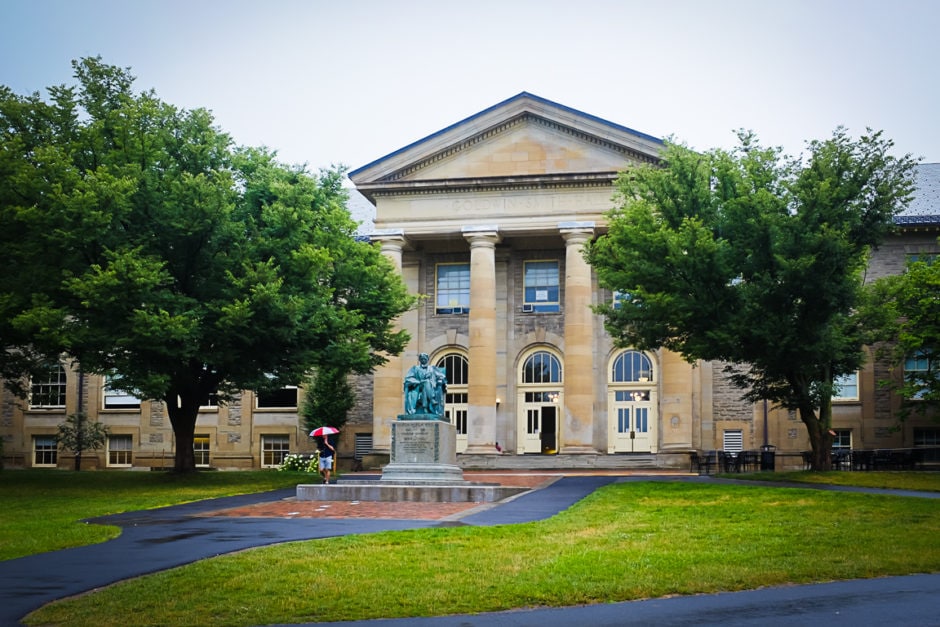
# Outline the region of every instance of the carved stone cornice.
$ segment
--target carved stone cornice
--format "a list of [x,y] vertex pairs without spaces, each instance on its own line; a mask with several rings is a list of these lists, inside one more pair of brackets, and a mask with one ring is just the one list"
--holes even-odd
[[618,175],[615,171],[602,173],[564,174],[554,175],[522,175],[506,177],[490,177],[409,181],[387,184],[359,184],[358,190],[371,199],[384,197],[467,192],[486,192],[523,191],[556,189],[611,188]]

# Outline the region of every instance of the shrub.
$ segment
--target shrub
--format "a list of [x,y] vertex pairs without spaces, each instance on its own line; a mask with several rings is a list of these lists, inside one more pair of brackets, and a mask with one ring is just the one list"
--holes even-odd
[[292,454],[288,454],[285,458],[283,462],[278,468],[279,471],[293,471],[313,473],[318,472],[318,454],[308,455]]

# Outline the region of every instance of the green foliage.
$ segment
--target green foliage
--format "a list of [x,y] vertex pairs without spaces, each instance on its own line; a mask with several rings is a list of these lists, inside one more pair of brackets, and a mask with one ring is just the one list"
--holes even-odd
[[355,405],[355,397],[346,374],[343,370],[333,367],[325,366],[317,369],[306,390],[306,395],[300,410],[301,417],[306,430],[309,431],[322,426],[330,426],[340,429],[347,423],[348,411]]
[[809,142],[805,163],[760,146],[753,134],[740,132],[740,147],[730,152],[715,150],[699,154],[677,144],[667,144],[661,164],[637,167],[623,173],[618,180],[618,207],[610,215],[609,231],[586,251],[603,287],[626,294],[619,304],[597,306],[617,344],[650,350],[666,347],[689,360],[715,360],[729,364],[728,373],[749,400],[766,399],[800,412],[821,466],[829,449],[830,400],[835,376],[855,371],[861,365],[863,334],[855,315],[870,246],[878,244],[893,226],[893,216],[908,202],[913,186],[913,160],[889,155],[892,144],[876,132],[853,141],[839,128],[830,140]]
[[94,451],[104,446],[110,431],[107,426],[99,422],[89,421],[84,412],[68,415],[65,423],[58,425],[57,434],[57,441],[59,448],[75,454],[75,470],[80,471],[82,455],[86,451]]
[[29,270],[0,276],[0,372],[12,386],[41,358],[63,354],[77,360],[86,372],[109,375],[114,385],[140,397],[164,401],[176,436],[176,470],[193,471],[192,436],[199,405],[211,394],[226,402],[244,389],[262,391],[300,383],[320,364],[364,374],[402,350],[408,338],[391,323],[414,303],[395,269],[375,246],[355,239],[355,224],[346,210],[341,167],[311,175],[302,168],[283,165],[266,149],[235,147],[205,109],[182,110],[159,100],[153,92],[133,93],[133,75],[96,58],[73,62],[78,85],[49,89],[50,101],[0,88],[0,239],[11,266]]
[[907,370],[902,380],[892,380],[881,382],[895,390],[903,400],[899,419],[906,419],[913,413],[933,416],[940,419],[940,333],[940,263],[933,259],[910,262],[904,274],[880,278],[869,287],[862,311],[872,332],[871,342],[882,342],[878,354],[887,354],[894,366],[902,366],[908,358],[915,358],[927,369]]

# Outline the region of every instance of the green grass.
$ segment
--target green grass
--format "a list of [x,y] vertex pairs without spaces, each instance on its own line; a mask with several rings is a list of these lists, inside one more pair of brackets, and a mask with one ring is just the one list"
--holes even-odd
[[0,561],[27,555],[105,541],[119,535],[119,527],[85,524],[82,519],[104,515],[159,507],[211,498],[293,487],[310,475],[272,471],[226,472],[201,472],[183,476],[162,472],[120,472],[36,470],[2,470],[0,476]]
[[758,588],[764,586],[940,571],[940,500],[761,486],[658,482],[632,482],[608,486],[548,521],[490,528],[459,527],[394,532],[283,544],[221,557],[126,582],[81,597],[55,603],[29,616],[30,625],[248,625],[471,613],[540,606],[561,606]]
[[742,478],[750,480],[823,484],[922,491],[940,491],[940,472],[928,471],[897,471],[859,472],[831,471],[823,472],[792,471],[788,472],[766,472],[741,475],[721,475],[730,478]]

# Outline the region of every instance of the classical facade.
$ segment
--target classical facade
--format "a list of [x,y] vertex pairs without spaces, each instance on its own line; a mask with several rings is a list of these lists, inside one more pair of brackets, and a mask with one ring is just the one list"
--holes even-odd
[[[356,170],[349,177],[376,208],[374,238],[400,270],[410,290],[427,298],[399,322],[413,336],[410,346],[374,376],[370,430],[377,461],[389,448],[389,425],[401,411],[400,384],[403,373],[423,351],[451,374],[447,412],[457,427],[461,462],[467,467],[510,464],[572,466],[683,466],[690,450],[777,448],[784,464],[800,465],[799,451],[810,448],[804,427],[793,413],[745,403],[724,376],[721,364],[688,363],[669,351],[645,352],[615,348],[591,306],[614,298],[601,287],[581,254],[585,243],[603,233],[617,173],[639,163],[656,163],[663,143],[658,139],[524,92]],[[834,414],[839,445],[873,448],[909,446],[937,439],[937,428],[911,421],[900,432],[893,429],[899,400],[875,382],[893,375],[873,359],[862,372],[844,379]],[[940,206],[937,197],[938,168],[921,165],[919,201],[898,221],[903,230],[874,255],[870,278],[902,270],[909,255],[936,254]],[[527,456],[523,462],[511,462],[506,455]]]
[[[424,297],[419,307],[398,320],[413,338],[405,351],[371,376],[354,379],[358,401],[339,440],[340,464],[349,465],[355,455],[367,467],[380,467],[390,452],[391,423],[403,412],[402,380],[422,352],[447,370],[446,414],[457,428],[458,463],[466,467],[688,467],[690,450],[755,450],[766,444],[777,447],[777,467],[800,467],[800,451],[810,448],[803,424],[791,412],[744,402],[724,376],[721,363],[688,363],[669,351],[646,352],[615,347],[591,306],[615,298],[600,286],[582,254],[584,244],[603,233],[617,174],[638,163],[656,163],[663,144],[659,139],[524,92],[349,173],[357,189],[375,208],[374,222],[363,227],[398,269],[411,291]],[[33,382],[33,395],[24,402],[4,392],[0,404],[0,433],[6,465],[71,467],[71,458],[53,442],[57,425],[80,409],[112,431],[105,449],[85,457],[86,465],[103,468],[171,468],[174,454],[172,430],[163,406],[108,389],[106,380],[55,365],[45,380]],[[202,407],[196,429],[197,464],[217,468],[276,467],[288,452],[309,452],[315,448],[298,421],[297,408],[304,391],[289,387],[269,396],[244,393],[237,404]],[[901,374],[873,356],[859,373],[843,378],[833,414],[838,447],[863,449],[940,445],[939,425],[923,418],[896,428],[899,399],[877,382]],[[940,254],[940,164],[919,165],[917,198],[898,221],[901,230],[873,254],[868,279],[902,271],[908,258]]]

